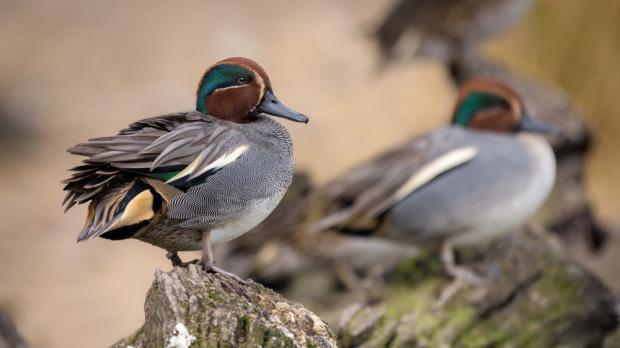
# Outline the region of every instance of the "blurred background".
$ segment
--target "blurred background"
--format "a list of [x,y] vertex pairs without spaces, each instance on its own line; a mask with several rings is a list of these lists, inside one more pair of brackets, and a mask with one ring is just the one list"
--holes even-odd
[[[280,100],[311,117],[309,125],[287,123],[294,139],[298,167],[308,170],[317,182],[324,182],[356,163],[411,136],[447,123],[456,92],[443,65],[429,59],[418,59],[379,71],[376,47],[369,35],[393,4],[391,0],[243,1],[133,2],[60,0],[53,1],[1,0],[0,9],[0,157],[4,163],[0,175],[0,306],[10,313],[28,341],[35,347],[102,347],[128,335],[143,322],[143,301],[155,269],[170,269],[163,251],[138,241],[112,242],[101,239],[78,245],[74,242],[84,220],[85,206],[63,214],[60,204],[63,196],[59,182],[68,175],[65,170],[79,161],[64,150],[88,138],[112,134],[138,118],[193,108],[194,89],[203,70],[218,59],[238,55],[254,58],[268,71]],[[484,51],[511,68],[564,88],[586,116],[587,124],[595,131],[596,143],[587,163],[586,186],[597,216],[607,223],[620,224],[620,166],[620,119],[615,115],[620,106],[620,69],[616,63],[620,52],[620,1],[600,0],[595,5],[581,0],[538,0],[524,20],[485,44]],[[581,260],[616,291],[620,292],[620,235],[613,234],[602,255],[576,254]]]

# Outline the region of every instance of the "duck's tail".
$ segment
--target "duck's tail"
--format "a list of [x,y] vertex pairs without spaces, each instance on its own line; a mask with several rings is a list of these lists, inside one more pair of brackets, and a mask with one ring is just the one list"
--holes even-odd
[[161,213],[164,207],[164,201],[161,195],[150,186],[147,182],[140,178],[136,178],[103,193],[93,198],[90,202],[85,225],[77,238],[78,242],[98,236],[108,239],[116,240],[129,238],[146,225],[156,216]]
[[165,214],[169,200],[181,192],[159,180],[124,172],[109,170],[111,168],[100,168],[96,166],[83,166],[70,178],[65,181],[65,189],[68,193],[65,202],[67,209],[76,204],[89,202],[88,213],[84,227],[78,236],[78,242],[98,236],[114,240],[130,238],[142,228],[147,225],[154,219]]

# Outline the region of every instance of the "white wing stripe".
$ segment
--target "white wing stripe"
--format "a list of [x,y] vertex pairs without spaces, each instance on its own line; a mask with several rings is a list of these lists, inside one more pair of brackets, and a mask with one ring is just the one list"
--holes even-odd
[[424,166],[417,171],[400,187],[393,197],[393,201],[398,202],[416,190],[429,182],[441,174],[473,159],[478,153],[478,149],[473,146],[456,149],[441,156]]
[[198,172],[191,175],[190,179],[197,177],[210,170],[213,169],[221,168],[235,161],[244,153],[249,149],[249,145],[243,144],[231,152],[220,157],[214,161],[210,164],[204,167]]
[[202,153],[184,169],[165,182],[170,183],[176,181],[190,175],[190,180],[205,173],[206,172],[212,169],[219,169],[233,162],[249,149],[249,145],[243,144],[236,148],[232,151],[221,156],[206,166],[199,170],[197,170],[198,164],[202,162],[203,158],[207,155],[206,151]]

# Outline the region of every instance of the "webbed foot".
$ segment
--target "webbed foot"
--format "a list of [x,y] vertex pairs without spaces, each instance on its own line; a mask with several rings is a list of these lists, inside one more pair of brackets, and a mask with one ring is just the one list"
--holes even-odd
[[245,285],[249,284],[249,281],[238,276],[230,272],[224,270],[218,267],[212,262],[204,258],[200,261],[200,263],[207,272],[218,273],[233,279],[240,283]]

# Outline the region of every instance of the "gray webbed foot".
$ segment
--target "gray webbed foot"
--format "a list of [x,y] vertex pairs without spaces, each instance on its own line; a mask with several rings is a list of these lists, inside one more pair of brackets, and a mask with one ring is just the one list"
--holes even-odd
[[240,283],[245,285],[249,284],[249,281],[238,276],[230,272],[224,270],[218,267],[212,262],[204,258],[200,261],[205,271],[215,273],[221,274],[228,277],[233,279]]
[[205,271],[214,273],[218,273],[231,278],[243,284],[248,284],[249,281],[241,278],[233,273],[225,271],[218,267],[212,262],[205,258],[201,260],[195,259],[191,261],[187,262],[183,262],[179,257],[177,252],[169,252],[165,255],[172,263],[173,267],[186,267],[191,264],[198,264],[202,265]]

